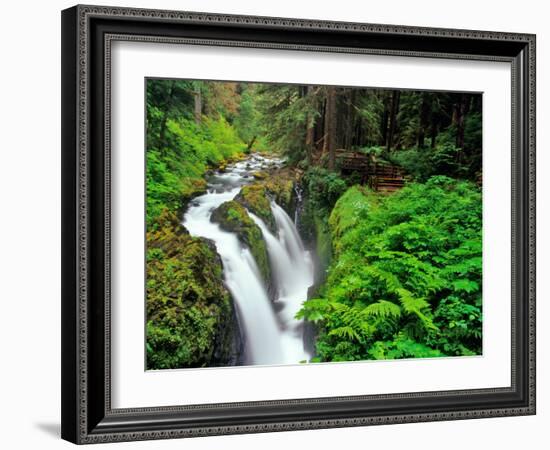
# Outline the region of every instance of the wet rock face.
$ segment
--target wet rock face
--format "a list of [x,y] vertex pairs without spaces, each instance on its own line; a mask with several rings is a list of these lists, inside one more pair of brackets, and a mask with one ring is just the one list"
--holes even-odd
[[214,244],[206,239],[190,236],[174,214],[165,211],[147,234],[147,369],[162,369],[236,364],[243,346],[238,321],[228,319],[236,314],[233,301],[223,282],[221,261],[215,250]]
[[213,212],[210,219],[213,222],[218,223],[223,230],[235,233],[241,243],[249,249],[257,264],[261,275],[266,286],[271,285],[271,273],[266,245],[260,229],[249,216],[245,208],[241,204],[236,201],[229,201],[223,203],[217,208]]
[[292,176],[288,171],[282,170],[273,174],[270,178],[265,180],[265,190],[273,199],[278,204],[292,217],[296,206],[296,202],[295,181]]
[[[218,328],[215,337],[213,348],[212,361],[208,366],[233,366],[241,364],[244,357],[245,339],[242,328],[240,325],[237,312],[234,306],[230,312],[229,321],[227,317],[223,320],[218,321]],[[231,304],[235,305],[233,299]]]

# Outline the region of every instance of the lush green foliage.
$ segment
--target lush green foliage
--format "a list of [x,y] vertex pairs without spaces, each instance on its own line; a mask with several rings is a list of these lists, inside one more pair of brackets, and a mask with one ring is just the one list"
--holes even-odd
[[188,199],[205,189],[204,174],[208,167],[217,165],[226,160],[240,155],[246,148],[232,127],[222,118],[216,120],[205,118],[200,125],[188,119],[173,120],[168,118],[166,136],[167,142],[166,147],[158,148],[149,148],[147,154],[147,215],[149,223],[158,217],[164,207],[172,211],[177,210],[185,199]]
[[306,172],[303,180],[308,194],[308,199],[316,210],[320,209],[329,212],[343,193],[347,190],[347,185],[340,175],[336,173],[320,167],[313,167]]
[[360,187],[352,187],[336,203],[329,220],[334,253],[327,280],[318,297],[307,301],[298,315],[317,324],[319,331],[317,343],[318,361],[334,361],[479,354],[481,349],[481,194],[476,187],[467,182],[459,182],[443,176],[430,178],[425,184],[413,184],[390,196],[381,196]]
[[236,118],[233,124],[235,128],[238,132],[240,137],[247,145],[248,149],[253,148],[258,151],[269,151],[270,148],[266,141],[266,127],[263,121],[263,117],[258,107],[259,97],[257,85],[242,83],[240,86],[241,90],[238,116]]
[[234,364],[238,356],[239,332],[231,299],[223,284],[222,267],[214,248],[207,241],[189,236],[176,218],[181,208],[190,198],[204,192],[206,185],[204,175],[208,169],[240,156],[248,148],[231,122],[238,116],[239,100],[235,83],[209,83],[194,81],[154,79],[147,82],[147,165],[146,169],[147,215],[147,368],[156,369]]
[[153,223],[163,210],[177,211],[185,201],[201,192],[205,189],[204,174],[208,168],[217,166],[250,150],[253,144],[261,139],[261,131],[258,127],[258,112],[254,106],[255,98],[254,89],[235,83],[152,79],[147,81],[147,215],[148,223]]
[[[265,132],[265,138],[271,149],[286,154],[291,163],[296,163],[305,158],[306,154],[304,144],[307,124],[319,116],[318,108],[319,100],[312,90],[312,95],[306,95],[306,86],[266,84],[258,86],[258,94],[257,107],[260,113],[260,123]],[[315,93],[316,94],[322,91],[318,86]]]
[[442,174],[457,176],[468,174],[468,168],[458,162],[457,158],[461,149],[456,147],[454,144],[448,142],[444,144],[438,145],[434,148],[418,148],[414,147],[409,149],[396,152],[390,157],[392,162],[396,163],[405,169],[408,174],[418,181],[425,181],[433,175]]

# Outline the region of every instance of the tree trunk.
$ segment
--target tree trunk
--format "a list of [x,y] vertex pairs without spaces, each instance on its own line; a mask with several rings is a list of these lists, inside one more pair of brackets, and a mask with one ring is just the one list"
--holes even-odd
[[[315,122],[314,129],[314,142],[312,159],[317,160],[317,152],[319,149],[319,144],[324,142],[324,100],[320,100],[317,106],[318,112],[318,116]],[[322,146],[321,149],[322,152]]]
[[457,153],[457,160],[460,164],[464,158],[464,145],[465,123],[465,117],[469,109],[469,103],[470,99],[469,95],[464,93],[460,95],[460,99],[456,109],[456,127],[457,131],[456,138],[456,147],[460,149]]
[[[335,148],[344,148],[344,142],[346,138],[347,129],[346,128],[346,119],[348,112],[347,107],[347,102],[336,102],[335,108],[336,110],[336,128],[335,133],[336,139]],[[342,92],[339,92],[339,98],[346,92],[343,89]]]
[[425,144],[425,138],[427,129],[428,131],[429,121],[429,114],[430,108],[428,94],[423,92],[422,97],[422,102],[420,110],[420,123],[418,135],[418,147],[423,148]]
[[165,98],[163,115],[161,120],[161,124],[159,134],[159,146],[161,149],[161,153],[163,153],[162,149],[166,143],[165,140],[166,129],[166,125],[168,117],[171,107],[173,99],[173,93],[175,85],[175,81],[172,81],[169,88],[166,98]]
[[[306,158],[308,165],[312,165],[312,157],[314,149],[315,120],[315,119],[311,113],[308,113],[306,117],[306,135],[305,142]],[[313,86],[307,86],[306,93],[307,97],[312,96]]]
[[435,148],[438,131],[438,127],[437,122],[435,117],[432,117],[431,130],[431,147],[432,149]]
[[253,137],[249,142],[247,146],[247,152],[249,152],[252,148],[252,147],[256,141],[257,137],[258,136],[253,136]]
[[472,98],[471,104],[471,108],[473,112],[481,112],[482,110],[482,95],[473,95]]
[[384,109],[382,117],[381,126],[381,145],[383,146],[387,144],[388,130],[388,126],[390,111],[390,99],[384,92]]
[[390,112],[389,125],[389,130],[388,134],[387,147],[386,149],[387,153],[390,153],[393,145],[394,137],[395,132],[396,128],[397,115],[399,110],[400,91],[394,90],[392,93],[391,108]]
[[322,151],[321,155],[325,155],[327,153],[328,149],[328,122],[327,118],[328,114],[328,99],[324,99],[323,112],[323,140]]
[[459,148],[463,148],[464,144],[464,94],[461,94],[459,102],[456,108],[456,127],[457,131],[456,136],[456,146]]
[[327,92],[326,125],[327,134],[326,138],[328,155],[328,169],[334,172],[335,168],[336,135],[337,125],[336,96],[336,88],[331,86],[327,88]]
[[194,92],[193,91],[194,97],[194,118],[197,125],[201,124],[202,114],[202,97],[200,89],[200,87],[196,86]]
[[345,127],[345,135],[343,148],[351,149],[353,144],[353,125],[355,120],[354,112],[355,94],[356,90],[351,90],[347,99],[347,113]]

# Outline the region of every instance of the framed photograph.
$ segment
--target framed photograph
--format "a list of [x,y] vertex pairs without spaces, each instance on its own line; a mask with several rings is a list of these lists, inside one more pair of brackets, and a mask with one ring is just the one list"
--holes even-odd
[[62,11],[62,437],[76,444],[535,414],[535,35],[91,6],[76,6]]

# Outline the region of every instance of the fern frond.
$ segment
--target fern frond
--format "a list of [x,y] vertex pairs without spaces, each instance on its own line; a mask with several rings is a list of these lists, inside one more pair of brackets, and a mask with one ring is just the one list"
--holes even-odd
[[431,318],[420,312],[417,312],[416,315],[420,320],[427,331],[431,331],[436,332],[434,331],[439,331],[439,329],[433,322]]
[[362,334],[365,336],[371,336],[375,334],[377,330],[377,327],[373,324],[371,324],[367,322],[362,322],[360,327],[361,327]]
[[396,276],[391,273],[381,269],[375,266],[366,266],[361,270],[371,277],[381,279],[379,280],[384,281],[389,291],[395,291],[398,289],[402,288],[401,284]]
[[426,311],[429,311],[430,306],[428,302],[423,298],[413,296],[412,293],[405,289],[398,289],[397,292],[399,296],[399,299],[404,311],[409,314],[414,315],[419,319],[423,326],[428,331],[439,331],[438,327],[433,322],[431,318],[426,315]]
[[460,279],[453,282],[453,286],[456,291],[463,291],[467,293],[475,292],[479,290],[479,286],[477,282],[467,279]]
[[401,315],[401,308],[394,303],[386,300],[379,300],[379,301],[368,306],[362,310],[362,314],[368,317],[373,316],[383,318],[399,318]]
[[360,340],[360,335],[354,330],[352,326],[343,326],[334,329],[329,332],[329,335],[332,335],[341,338],[350,339],[358,341]]
[[345,313],[349,312],[351,308],[347,305],[334,301],[330,301],[329,304],[330,308],[336,312],[341,313]]
[[405,312],[411,314],[415,314],[422,311],[422,310],[430,307],[429,303],[425,299],[418,297],[414,297],[411,292],[402,288],[396,289],[399,299],[399,300]]

